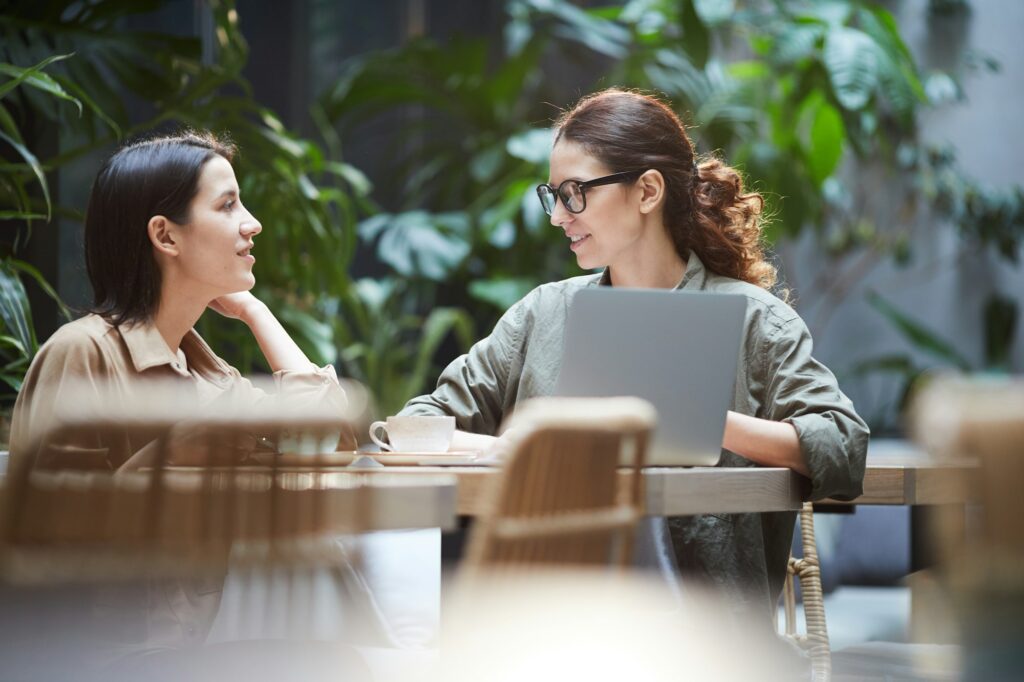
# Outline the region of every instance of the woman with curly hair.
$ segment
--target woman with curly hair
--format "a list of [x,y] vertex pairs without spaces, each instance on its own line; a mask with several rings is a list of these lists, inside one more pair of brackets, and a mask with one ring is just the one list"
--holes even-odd
[[[451,448],[493,449],[499,424],[518,402],[554,392],[570,298],[580,289],[599,286],[639,287],[743,294],[748,302],[733,402],[726,421],[720,466],[785,466],[811,479],[812,500],[826,497],[853,498],[861,492],[868,430],[828,369],[811,356],[812,341],[804,322],[784,301],[769,292],[776,282],[776,269],[766,260],[761,244],[761,195],[745,191],[739,173],[716,158],[698,160],[683,124],[668,106],[651,96],[611,88],[585,98],[559,119],[550,160],[550,182],[537,187],[539,198],[553,225],[562,229],[581,268],[603,271],[540,286],[506,312],[491,334],[445,368],[434,393],[410,400],[402,414],[454,414],[460,430]],[[722,588],[743,610],[772,614],[783,580],[794,527],[795,513],[704,515],[668,520],[676,561],[683,572]]]

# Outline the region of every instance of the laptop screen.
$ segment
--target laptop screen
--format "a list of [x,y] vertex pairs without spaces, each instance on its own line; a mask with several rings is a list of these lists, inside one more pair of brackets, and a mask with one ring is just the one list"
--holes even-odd
[[658,411],[658,423],[648,455],[649,465],[688,465],[713,466],[719,461],[726,414],[732,403],[746,307],[746,296],[735,294],[602,287],[578,291],[570,304],[561,367],[555,396],[637,396],[650,401]]

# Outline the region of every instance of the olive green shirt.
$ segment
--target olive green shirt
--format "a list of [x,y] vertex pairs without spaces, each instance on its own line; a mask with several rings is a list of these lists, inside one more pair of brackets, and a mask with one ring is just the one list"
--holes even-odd
[[[869,430],[840,389],[833,374],[812,356],[812,340],[806,325],[791,307],[758,286],[708,272],[696,254],[691,254],[678,291],[743,294],[747,301],[742,344],[731,410],[767,420],[789,422],[796,428],[804,458],[811,473],[810,499],[833,497],[850,500],[861,493]],[[445,368],[433,393],[410,400],[401,414],[446,414],[455,416],[459,430],[495,435],[503,419],[519,401],[552,394],[559,374],[568,309],[573,295],[581,289],[610,284],[607,271],[542,285],[511,307],[499,321],[491,334]],[[782,586],[794,528],[795,512],[780,513],[709,515],[669,519],[669,527],[678,564],[685,574],[700,577],[723,589],[742,606],[772,609]],[[724,449],[719,467],[757,466],[752,462]]]

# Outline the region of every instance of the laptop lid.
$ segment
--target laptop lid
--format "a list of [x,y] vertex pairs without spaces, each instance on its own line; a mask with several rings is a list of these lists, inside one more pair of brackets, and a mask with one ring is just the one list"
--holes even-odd
[[560,374],[554,395],[562,396],[637,396],[652,402],[658,413],[658,424],[648,452],[648,465],[714,466],[719,460],[727,410],[731,405],[747,299],[741,295],[682,291],[601,287],[578,291],[570,304]]

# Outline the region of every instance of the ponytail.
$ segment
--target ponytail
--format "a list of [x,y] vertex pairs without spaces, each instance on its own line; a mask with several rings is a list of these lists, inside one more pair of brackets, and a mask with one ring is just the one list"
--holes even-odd
[[[761,218],[764,206],[763,196],[756,192],[745,192],[741,174],[715,157],[697,164],[697,177],[691,192],[691,228],[683,241],[696,252],[708,269],[718,274],[747,282],[771,290],[777,278],[776,268],[766,259],[763,246]],[[676,239],[677,249],[681,244]]]

